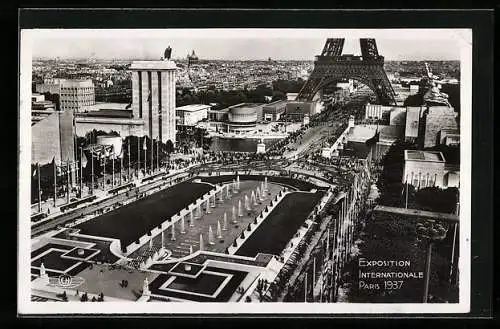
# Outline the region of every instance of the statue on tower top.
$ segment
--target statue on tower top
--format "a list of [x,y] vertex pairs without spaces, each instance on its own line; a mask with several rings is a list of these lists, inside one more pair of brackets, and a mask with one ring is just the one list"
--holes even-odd
[[172,48],[169,46],[165,49],[164,54],[164,59],[166,60],[170,60],[171,56]]

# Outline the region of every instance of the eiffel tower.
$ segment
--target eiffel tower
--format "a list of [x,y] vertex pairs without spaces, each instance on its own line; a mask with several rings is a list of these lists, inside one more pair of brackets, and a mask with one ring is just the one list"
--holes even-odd
[[354,79],[370,88],[377,96],[380,103],[384,105],[396,104],[394,91],[388,79],[383,66],[385,58],[378,53],[375,39],[371,38],[360,38],[361,56],[347,55],[342,55],[345,38],[328,38],[322,51],[321,55],[315,57],[314,67],[313,71],[297,96],[297,100],[304,100],[308,101],[312,100],[317,93],[324,88],[343,79]]

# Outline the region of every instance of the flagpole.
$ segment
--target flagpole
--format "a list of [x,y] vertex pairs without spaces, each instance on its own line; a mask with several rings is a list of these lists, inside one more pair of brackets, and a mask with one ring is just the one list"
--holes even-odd
[[120,159],[120,185],[122,185],[122,175],[123,159],[123,149],[122,147],[122,151]]
[[38,211],[39,213],[42,211],[41,200],[41,191],[40,174],[40,166],[38,162],[37,165],[37,178],[38,196]]
[[322,279],[320,287],[320,297],[319,302],[322,303],[323,287],[324,280]]
[[94,195],[94,163],[93,159],[94,157],[93,148],[89,149],[91,150],[91,195]]
[[405,186],[406,192],[405,203],[405,207],[407,210],[408,206],[408,184],[406,179]]
[[337,249],[336,243],[337,235],[337,224],[338,220],[335,220],[335,217],[333,220],[333,232],[334,232],[332,236],[333,239],[332,244],[331,259],[331,271],[330,282],[328,299],[329,303],[333,298],[333,288],[334,282],[335,268],[336,262],[335,257],[335,253]]
[[80,147],[80,198],[84,197],[83,196],[83,180],[82,176],[83,170],[83,161],[82,163],[83,157],[83,149],[84,148]]
[[57,191],[57,172],[55,158],[54,156],[53,160],[53,164],[54,182],[54,207],[56,207]]
[[151,136],[151,166],[150,164],[151,171],[153,174],[154,166],[154,140]]
[[161,169],[160,168],[159,163],[159,142],[160,142],[158,138],[156,145],[157,147],[156,146],[157,152],[157,170]]
[[140,165],[140,138],[138,135],[137,140],[137,177],[139,177]]
[[66,166],[67,168],[67,196],[66,194],[67,203],[71,202],[70,201],[70,163],[68,159]]
[[112,187],[114,187],[115,183],[115,153],[113,148],[113,153],[111,158],[112,162]]
[[128,180],[130,180],[130,164],[131,166],[130,161],[130,145],[131,139],[130,137],[127,144],[128,146],[128,171],[127,169],[128,175]]
[[307,270],[305,274],[304,287],[304,302],[307,303]]
[[[454,259],[455,257],[455,253],[456,237],[457,233],[458,223],[454,223],[454,229],[452,247],[451,260],[450,264],[449,283],[451,289],[452,280],[452,277],[455,263]],[[455,212],[455,213],[458,217],[460,213],[459,210],[459,199],[457,196],[457,200]]]
[[103,158],[103,184],[102,182],[103,191],[105,191],[105,184],[106,174],[105,170],[106,162],[106,158],[105,154],[101,154],[104,155]]
[[147,147],[146,136],[144,136],[143,146],[144,154],[144,176],[146,176],[147,168]]
[[[313,299],[314,297],[314,289],[316,277],[316,257],[313,257],[313,274],[312,285]],[[314,302],[314,299],[313,300]]]

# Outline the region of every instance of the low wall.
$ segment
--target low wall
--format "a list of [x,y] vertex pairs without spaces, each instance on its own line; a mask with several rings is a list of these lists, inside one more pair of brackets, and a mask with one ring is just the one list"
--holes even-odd
[[291,192],[283,191],[277,196],[276,200],[272,200],[269,206],[269,210],[267,206],[256,218],[258,223],[256,225],[253,221],[249,224],[251,229],[250,233],[246,228],[244,231],[244,238],[241,238],[241,235],[237,237],[235,241],[237,245],[236,247],[231,244],[228,248],[228,253],[232,255],[236,253],[237,251],[252,234],[276,207],[286,195]]
[[[344,146],[343,139],[346,138],[347,138],[348,133],[352,127],[348,126],[347,127],[337,139],[334,143],[330,148],[325,148],[323,155],[324,157],[329,158],[333,155],[334,151],[338,150],[339,149],[343,149],[343,144]],[[328,149],[328,151],[325,150]]]

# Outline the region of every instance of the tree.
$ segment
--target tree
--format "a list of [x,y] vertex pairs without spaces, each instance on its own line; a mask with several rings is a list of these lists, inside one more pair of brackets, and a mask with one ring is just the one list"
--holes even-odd
[[460,113],[460,84],[443,84],[441,90],[441,91],[449,96],[448,100],[450,104],[454,109],[456,112]]
[[451,213],[455,211],[457,199],[458,199],[458,189],[453,187],[453,188],[442,189],[438,187],[431,187],[427,188],[423,188],[416,192],[415,198],[419,208],[425,210],[447,213]]
[[278,91],[273,91],[272,96],[272,101],[283,100],[287,99],[286,98],[286,96],[284,92],[277,90]]
[[168,140],[167,141],[165,146],[165,150],[167,153],[169,155],[174,152],[174,147],[173,143],[170,139]]
[[423,105],[423,98],[421,94],[414,94],[416,95],[411,95],[406,98],[403,105],[406,106],[419,106]]

